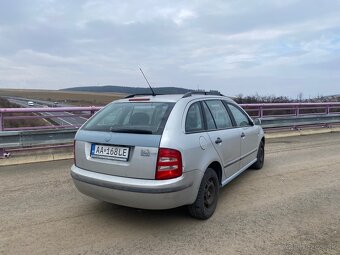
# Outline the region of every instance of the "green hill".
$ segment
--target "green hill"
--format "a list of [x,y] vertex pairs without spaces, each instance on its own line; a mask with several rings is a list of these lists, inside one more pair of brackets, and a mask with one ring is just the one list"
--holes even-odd
[[[93,86],[79,87],[75,87],[63,89],[61,90],[68,91],[78,91],[87,92],[106,93],[108,92],[113,93],[134,94],[146,94],[151,93],[151,90],[147,87],[132,87],[118,86],[108,85],[106,86]],[[154,90],[156,94],[184,94],[193,90],[177,87],[154,87],[153,90]]]

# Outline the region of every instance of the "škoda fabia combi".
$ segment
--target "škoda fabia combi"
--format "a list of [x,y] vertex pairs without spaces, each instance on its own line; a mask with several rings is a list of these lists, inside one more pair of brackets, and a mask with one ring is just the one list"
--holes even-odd
[[91,197],[112,203],[136,208],[149,209],[168,209],[186,205],[192,216],[201,219],[207,219],[214,213],[218,200],[219,189],[250,167],[257,169],[262,168],[264,161],[264,133],[261,127],[255,124],[245,111],[229,98],[219,94],[209,93],[196,93],[192,92],[184,95],[156,95],[132,96],[112,102],[88,120],[76,134],[74,147],[75,151],[75,160],[71,170],[71,175],[75,185],[79,191]]

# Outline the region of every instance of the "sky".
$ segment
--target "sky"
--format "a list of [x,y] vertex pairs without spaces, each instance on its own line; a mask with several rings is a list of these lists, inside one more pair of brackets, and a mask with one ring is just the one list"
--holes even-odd
[[57,89],[79,86],[119,85],[143,87],[147,86],[139,70],[140,66],[154,87],[175,86],[193,89],[218,90],[227,95],[270,95],[296,97],[302,93],[305,98],[321,95],[340,94],[340,0],[199,0],[185,1],[173,0],[169,1],[153,0],[112,1],[108,0],[0,0],[0,88]]

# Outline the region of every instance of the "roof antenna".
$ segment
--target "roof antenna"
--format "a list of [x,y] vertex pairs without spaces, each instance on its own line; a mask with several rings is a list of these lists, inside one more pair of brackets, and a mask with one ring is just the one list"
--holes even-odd
[[152,91],[152,95],[155,96],[156,96],[156,95],[150,84],[145,75],[141,68],[139,68],[143,76],[151,90]]

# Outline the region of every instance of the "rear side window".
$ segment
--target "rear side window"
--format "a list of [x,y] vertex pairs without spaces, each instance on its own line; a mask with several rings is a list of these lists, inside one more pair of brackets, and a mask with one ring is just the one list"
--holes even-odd
[[217,129],[222,129],[231,128],[232,126],[232,122],[227,110],[221,100],[207,100],[205,102],[210,110],[211,114],[212,113]]
[[165,124],[174,105],[174,103],[148,102],[126,102],[122,103],[114,103],[110,104],[92,118],[83,128],[83,130],[111,132],[126,133],[155,134],[162,134]]
[[189,109],[187,113],[185,124],[185,131],[188,132],[197,132],[202,131],[204,130],[203,117],[202,119],[201,108],[199,102],[195,102],[197,103],[192,104]]

